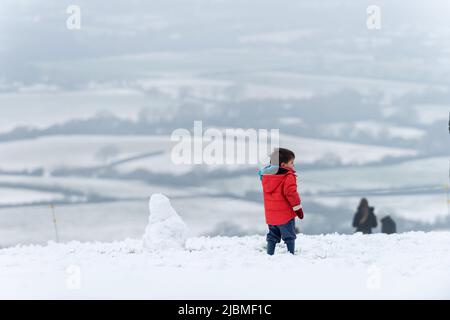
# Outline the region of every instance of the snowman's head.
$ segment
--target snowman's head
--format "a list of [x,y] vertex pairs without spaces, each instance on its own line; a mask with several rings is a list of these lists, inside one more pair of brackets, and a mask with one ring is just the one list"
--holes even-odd
[[159,193],[157,194],[153,194],[150,199],[149,204],[149,210],[150,212],[149,221],[154,223],[155,222],[162,221],[177,215],[176,211],[172,207],[169,199],[164,195]]

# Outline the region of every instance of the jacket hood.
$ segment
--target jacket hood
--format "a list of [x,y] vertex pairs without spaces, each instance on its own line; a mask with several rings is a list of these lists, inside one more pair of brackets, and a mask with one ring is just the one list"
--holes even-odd
[[263,191],[266,192],[270,193],[276,190],[283,182],[289,174],[295,175],[295,171],[289,169],[287,173],[281,174],[264,174],[262,175],[262,179]]
[[259,169],[258,174],[260,178],[261,181],[263,176],[264,175],[271,174],[275,174],[278,172],[279,168],[279,166],[277,166],[269,164],[270,165],[268,165],[264,167]]

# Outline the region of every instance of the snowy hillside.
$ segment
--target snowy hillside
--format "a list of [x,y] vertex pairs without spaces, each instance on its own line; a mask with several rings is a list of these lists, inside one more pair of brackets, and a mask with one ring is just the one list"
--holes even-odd
[[[93,135],[72,135],[70,136],[55,136],[9,142],[0,143],[0,152],[3,156],[0,160],[0,170],[8,172],[43,169],[48,172],[65,169],[99,169],[107,167],[123,174],[139,170],[171,174],[187,174],[197,166],[174,164],[171,158],[172,148],[178,143],[167,136],[144,135],[140,136],[122,135],[111,136]],[[348,165],[360,165],[377,163],[388,157],[395,158],[416,156],[420,153],[413,149],[380,146],[340,142],[330,140],[305,138],[301,136],[280,135],[280,144],[289,145],[298,154],[302,155],[302,164],[312,164],[329,160]],[[224,170],[231,170],[242,169],[242,165],[217,166],[203,165],[204,169],[211,171],[219,169]],[[238,140],[236,148],[240,148],[247,142]],[[254,169],[254,163],[246,166]]]
[[265,238],[261,236],[229,237],[188,237],[188,228],[172,206],[168,198],[160,194],[154,194],[149,203],[150,215],[143,239],[109,243],[89,243],[71,242],[64,244],[50,243],[46,246],[18,246],[0,250],[0,298],[58,298],[95,299],[99,298],[146,299],[258,299],[363,298],[450,298],[450,245],[450,232],[410,233],[391,235],[340,235],[336,234],[315,236],[299,235],[296,245],[296,255],[288,254],[283,244],[279,246],[274,256],[268,256],[265,252]]
[[350,235],[299,236],[297,240],[298,253],[294,256],[287,254],[285,248],[279,249],[275,256],[269,257],[264,252],[265,239],[261,236],[197,238],[189,238],[184,249],[144,251],[142,241],[138,240],[110,243],[78,243],[58,244],[52,243],[47,246],[26,246],[0,250],[0,298],[87,298],[214,299],[222,298],[239,299],[256,298],[263,299],[358,298],[450,298],[450,232],[425,233],[420,232],[387,236],[379,234],[370,236]]

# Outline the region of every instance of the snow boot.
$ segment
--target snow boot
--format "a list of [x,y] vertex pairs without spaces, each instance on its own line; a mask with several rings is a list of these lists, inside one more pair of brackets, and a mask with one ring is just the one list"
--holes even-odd
[[286,243],[285,241],[287,248],[288,252],[290,252],[292,254],[296,253],[295,252],[295,241],[287,241]]
[[273,255],[275,251],[276,242],[270,241],[268,241],[267,244],[267,254],[269,255]]

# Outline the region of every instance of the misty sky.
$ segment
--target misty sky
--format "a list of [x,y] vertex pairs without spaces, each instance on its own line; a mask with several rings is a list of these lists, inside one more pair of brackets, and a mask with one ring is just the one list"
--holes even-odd
[[[229,86],[236,92],[243,86],[248,86],[248,98],[288,97],[299,99],[346,89],[379,92],[389,101],[406,93],[447,91],[450,80],[450,23],[448,16],[450,5],[449,1],[377,1],[381,11],[381,30],[368,30],[366,25],[368,1],[329,0],[321,2],[284,0],[280,1],[256,0],[237,1],[199,0],[140,1],[95,1],[3,0],[0,5],[0,117],[0,131],[8,131],[18,123],[31,123],[35,126],[44,126],[75,110],[80,110],[86,117],[106,108],[116,113],[126,108],[129,115],[148,105],[148,95],[157,92],[164,94],[163,102],[152,96],[152,103],[164,106],[187,90],[203,97],[218,97],[230,95]],[[66,27],[67,7],[74,4],[81,8],[81,30],[70,30]],[[281,73],[291,74],[280,80]]]
[[[122,64],[151,53],[160,55],[159,59],[166,59],[169,52],[184,69],[200,67],[209,71],[218,71],[230,66],[229,58],[236,69],[249,67],[250,60],[245,57],[246,50],[260,50],[260,56],[266,56],[255,61],[256,68],[290,65],[283,54],[298,50],[299,56],[326,50],[328,55],[355,55],[356,60],[362,56],[372,57],[384,51],[394,58],[400,54],[405,58],[418,52],[401,52],[413,41],[416,49],[424,56],[449,53],[449,44],[444,42],[450,34],[450,23],[448,16],[450,5],[449,1],[378,1],[382,14],[382,30],[369,32],[366,27],[366,7],[372,3],[368,1],[320,1],[320,5],[310,1],[215,1],[207,0],[173,1],[97,1],[5,0],[0,5],[0,78],[4,82],[17,81],[25,83],[57,83],[64,86],[73,83],[87,82],[96,78],[101,81],[139,77],[149,71],[144,68],[139,72],[127,65],[127,70],[119,70]],[[76,62],[96,61],[121,56],[120,60],[109,65],[109,73],[106,79],[87,70],[72,70],[71,66],[82,68]],[[82,28],[78,32],[66,29],[67,8],[71,3],[81,7]],[[205,59],[201,65],[193,65],[178,55],[183,52],[194,52]],[[230,55],[221,56],[203,55],[212,50],[231,50]],[[244,55],[242,60],[232,54],[237,50]],[[435,61],[430,61],[429,68],[433,69]],[[152,71],[162,71],[153,66]]]

